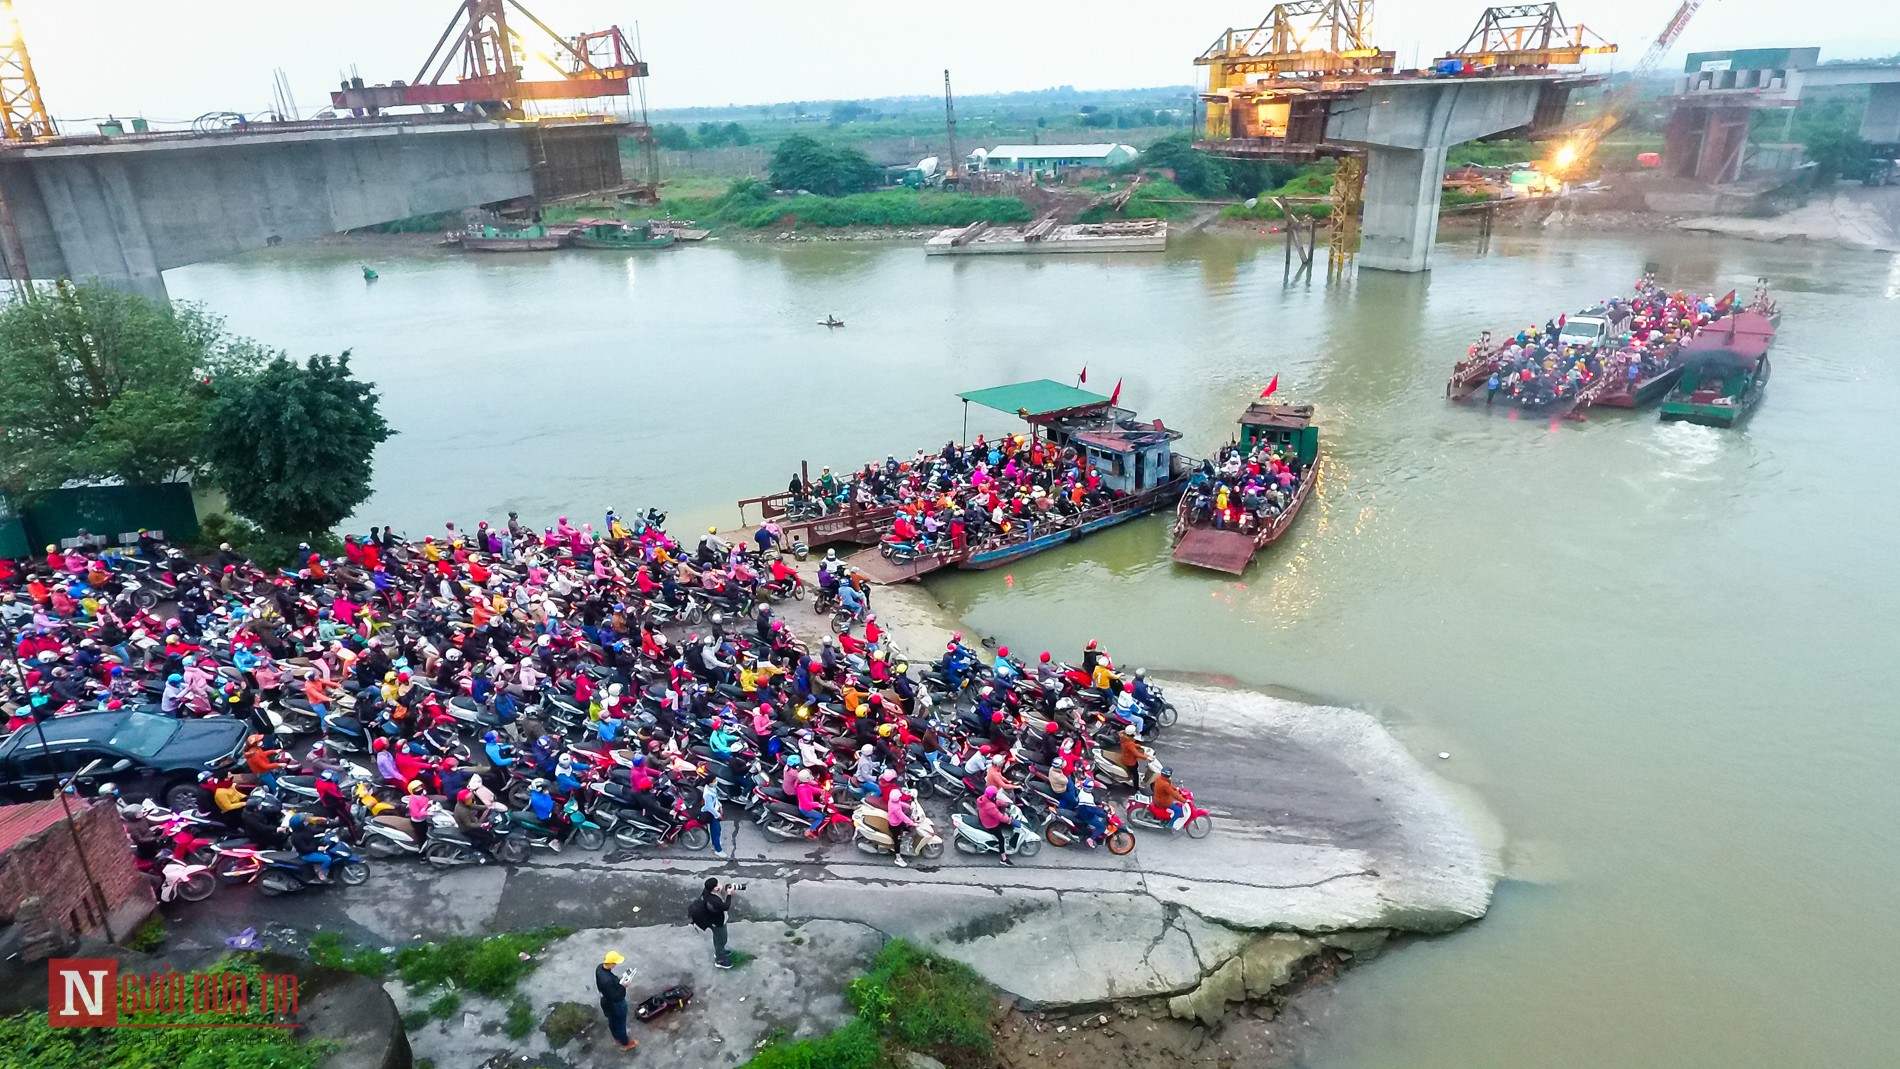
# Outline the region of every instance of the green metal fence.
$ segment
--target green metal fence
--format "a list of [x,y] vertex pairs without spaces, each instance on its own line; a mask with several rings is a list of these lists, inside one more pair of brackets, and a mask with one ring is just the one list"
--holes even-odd
[[46,545],[66,543],[84,533],[112,544],[125,543],[141,528],[162,532],[167,540],[184,543],[198,538],[199,526],[189,483],[169,483],[156,485],[83,487],[48,491],[37,494],[31,506],[22,509],[5,494],[0,494],[0,557],[18,558],[32,555]]

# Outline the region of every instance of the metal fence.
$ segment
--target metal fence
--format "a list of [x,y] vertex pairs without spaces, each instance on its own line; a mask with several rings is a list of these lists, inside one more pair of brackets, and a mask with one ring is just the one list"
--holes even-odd
[[186,482],[151,485],[78,487],[37,493],[29,506],[22,508],[8,495],[0,493],[0,558],[25,558],[47,544],[75,546],[82,539],[92,544],[125,544],[135,540],[139,528],[152,530],[175,542],[187,542],[199,536],[199,525],[190,487]]

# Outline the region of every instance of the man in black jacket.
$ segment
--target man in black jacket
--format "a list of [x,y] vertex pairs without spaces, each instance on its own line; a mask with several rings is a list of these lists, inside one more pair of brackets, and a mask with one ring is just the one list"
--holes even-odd
[[631,978],[631,970],[618,975],[613,969],[625,961],[624,956],[617,951],[608,950],[594,972],[603,1012],[606,1017],[611,1034],[623,1050],[632,1050],[638,1046],[638,1042],[630,1039],[627,1032],[627,997],[626,988]]
[[722,969],[733,969],[727,946],[727,915],[730,908],[734,887],[729,883],[722,888],[716,877],[708,877],[701,896],[689,906],[689,917],[696,926],[711,933],[715,965]]

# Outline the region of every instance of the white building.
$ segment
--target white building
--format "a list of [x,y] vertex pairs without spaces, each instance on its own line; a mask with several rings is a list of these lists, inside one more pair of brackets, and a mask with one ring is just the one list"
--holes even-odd
[[1104,143],[1066,145],[999,145],[990,150],[978,149],[966,156],[966,168],[971,171],[1054,172],[1073,167],[1112,168],[1136,160],[1140,152],[1129,145]]

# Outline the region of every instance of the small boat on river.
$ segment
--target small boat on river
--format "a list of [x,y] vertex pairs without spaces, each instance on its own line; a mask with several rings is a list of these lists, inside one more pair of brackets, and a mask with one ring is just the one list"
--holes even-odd
[[[1242,575],[1258,551],[1273,545],[1286,533],[1312,491],[1320,458],[1318,427],[1313,424],[1313,406],[1255,402],[1240,416],[1238,437],[1189,479],[1177,507],[1172,558],[1176,563]],[[1271,470],[1260,469],[1250,478],[1246,468],[1259,451],[1282,459],[1292,482],[1283,486]]]
[[1684,346],[1682,372],[1679,381],[1663,402],[1659,418],[1664,421],[1683,421],[1718,427],[1732,427],[1748,416],[1761,402],[1772,369],[1767,354],[1778,329],[1773,311],[1750,308],[1704,330]]
[[584,220],[579,228],[573,232],[570,242],[574,247],[586,249],[630,250],[664,249],[674,246],[678,238],[671,233],[659,232],[648,226],[610,221]]
[[553,228],[535,224],[516,229],[504,229],[489,225],[472,226],[466,230],[450,236],[451,241],[460,245],[465,251],[480,252],[514,252],[545,251],[557,249],[567,243],[572,231],[571,227]]

